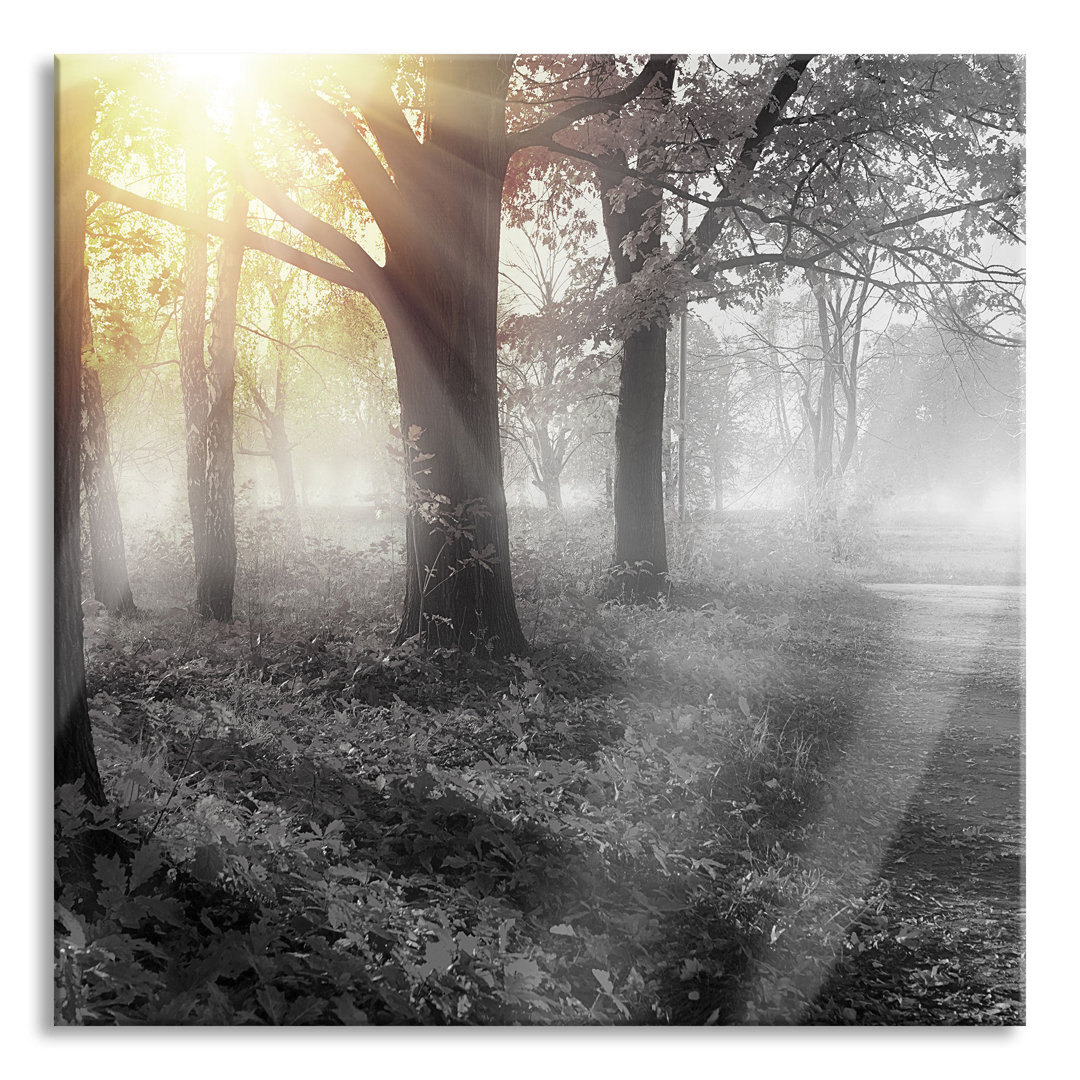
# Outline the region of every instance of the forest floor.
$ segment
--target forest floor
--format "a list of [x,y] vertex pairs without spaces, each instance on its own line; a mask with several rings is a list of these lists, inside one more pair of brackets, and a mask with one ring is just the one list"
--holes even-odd
[[[397,590],[385,543],[358,552],[312,541],[303,561],[247,540],[236,623],[209,627],[166,598],[124,621],[87,609],[88,681],[98,754],[112,805],[98,812],[71,789],[59,794],[58,845],[87,824],[122,835],[127,853],[97,857],[94,900],[65,888],[57,902],[57,1023],[262,1024],[1022,1024],[1022,589],[996,586],[861,586],[832,566],[828,552],[790,531],[727,523],[710,531],[672,532],[679,579],[667,604],[637,609],[598,601],[595,587],[606,541],[596,522],[529,518],[514,525],[514,575],[532,654],[502,664],[457,651],[388,647]],[[183,590],[184,543],[159,537],[132,566],[137,599]]]

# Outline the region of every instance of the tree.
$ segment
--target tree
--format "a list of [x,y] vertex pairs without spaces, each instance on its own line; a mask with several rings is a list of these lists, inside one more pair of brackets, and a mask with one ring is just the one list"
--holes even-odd
[[208,405],[206,429],[205,544],[202,572],[197,581],[196,603],[203,617],[224,621],[232,620],[237,553],[236,548],[234,494],[234,408],[236,352],[235,341],[237,296],[245,247],[238,234],[247,216],[248,201],[244,192],[237,186],[230,193],[226,219],[231,234],[220,246],[216,297],[211,316],[210,363],[207,375]]
[[996,484],[1023,484],[1024,434],[1024,351],[1019,340],[1007,346],[972,338],[969,334],[947,333],[923,318],[895,329],[879,349],[881,359],[868,370],[864,388],[864,436],[855,498],[864,507],[885,496],[925,500],[932,492],[948,490],[951,499],[971,510],[993,499]]
[[[669,317],[683,305],[697,273],[699,285],[720,274],[720,265],[705,262],[724,235],[733,203],[748,185],[811,56],[796,56],[778,65],[758,64],[767,80],[742,79],[743,88],[730,92],[739,79],[722,86],[709,64],[700,64],[690,83],[711,103],[713,132],[707,140],[683,116],[686,105],[674,95],[676,65],[672,57],[652,59],[659,76],[652,96],[640,97],[634,113],[617,115],[609,125],[580,134],[569,144],[548,137],[540,144],[555,155],[565,155],[593,164],[600,192],[604,225],[619,293],[614,306],[615,326],[622,341],[614,493],[615,527],[614,569],[620,592],[629,600],[655,598],[666,589],[667,564],[663,478],[666,334]],[[706,208],[673,257],[666,249],[663,194],[667,190]],[[707,198],[672,183],[672,175],[703,176],[705,184],[720,188]]]
[[[811,398],[811,386],[807,386],[801,398],[812,442],[811,507],[815,514],[829,520],[836,516],[835,481],[841,479],[852,462],[859,431],[859,380],[864,319],[875,303],[867,304],[873,267],[870,256],[862,281],[831,282],[812,272],[807,276],[813,297],[821,352],[821,373],[816,404]],[[836,432],[836,420],[842,417],[842,428]],[[837,403],[837,392],[842,396],[842,406]]]
[[[173,473],[177,447],[183,447],[185,436],[177,372],[176,332],[181,312],[183,249],[182,236],[170,226],[96,196],[90,200],[87,222],[87,253],[94,350],[92,367],[98,376],[108,424],[108,438],[117,489],[123,504],[142,486],[149,501],[137,500],[150,512],[163,518],[170,506],[162,482]],[[117,173],[159,194],[183,196],[183,159],[147,109],[99,79],[99,109],[92,146],[91,171]]]
[[[1018,319],[1022,271],[987,259],[981,249],[987,237],[1018,243],[1022,173],[1022,83],[1014,57],[813,57],[805,55],[779,60],[738,57],[727,72],[709,59],[685,68],[690,88],[670,114],[664,153],[633,167],[609,147],[618,132],[568,146],[548,141],[548,149],[604,166],[609,195],[622,207],[649,206],[649,211],[617,223],[615,240],[627,257],[651,244],[628,291],[633,314],[658,308],[663,321],[694,291],[729,302],[758,298],[793,268],[861,282],[871,273],[873,283],[909,305],[947,311],[955,324],[971,325],[977,312],[989,312],[989,325]],[[627,456],[637,476],[635,514],[656,527],[643,531],[658,560],[663,555],[662,494],[655,480],[662,444],[650,435],[647,453]],[[695,225],[668,252],[656,241],[661,213],[660,192],[668,192],[699,208]],[[631,393],[623,416],[650,416],[646,396],[657,392],[643,383],[641,394]],[[620,115],[614,125],[628,128],[630,141],[641,138],[641,120]],[[623,424],[621,442],[647,427],[640,422]],[[635,553],[644,563],[654,562],[643,546]],[[829,428],[832,413],[822,412],[822,430]]]
[[93,82],[75,61],[56,62],[56,143],[54,278],[55,297],[54,566],[54,785],[82,782],[86,797],[100,805],[105,801],[93,744],[86,694],[79,571],[80,391],[82,363],[86,190],[95,107]]
[[83,353],[81,369],[82,404],[82,477],[91,547],[91,571],[95,598],[114,614],[129,615],[135,611],[126,562],[123,528],[109,446],[107,423],[101,385],[96,365],[88,287],[88,271],[83,272]]
[[521,230],[532,256],[524,260],[504,259],[503,277],[510,283],[517,298],[532,310],[505,312],[500,321],[501,394],[504,410],[502,427],[507,443],[524,458],[534,486],[544,495],[548,508],[562,512],[562,478],[569,461],[595,437],[604,419],[604,401],[611,391],[610,358],[593,338],[597,320],[596,291],[602,276],[598,260],[571,250],[570,238],[557,235],[551,245],[532,230]]
[[251,361],[241,368],[241,385],[255,412],[248,413],[258,424],[265,445],[264,449],[240,446],[239,453],[254,456],[268,456],[273,463],[277,480],[287,539],[298,546],[304,545],[298,509],[291,443],[286,427],[287,408],[289,399],[290,353],[296,346],[288,339],[288,302],[300,275],[293,269],[281,279],[276,265],[266,268],[268,272],[261,280],[270,304],[267,332],[245,326],[252,334],[264,339],[268,348],[273,389],[264,393],[257,364]]
[[511,65],[508,57],[467,58],[425,57],[417,72],[420,131],[416,131],[394,95],[393,80],[403,65],[368,58],[340,64],[336,77],[323,76],[322,87],[344,103],[340,108],[279,70],[262,76],[260,87],[328,148],[379,228],[386,257],[381,267],[359,243],[306,210],[246,156],[220,139],[207,138],[211,150],[255,196],[339,261],[330,262],[264,236],[137,196],[95,178],[92,188],[100,194],[190,228],[230,235],[338,284],[365,293],[383,316],[394,352],[411,499],[406,527],[408,571],[399,641],[417,635],[430,645],[459,644],[505,654],[526,649],[512,590],[499,440],[496,329],[500,211],[504,178],[512,154],[588,116],[621,108],[649,85],[658,70],[652,62],[613,93],[580,99],[529,128],[507,133],[506,98]]
[[[632,290],[633,313],[627,312],[623,324],[618,406],[615,428],[615,465],[614,488],[615,543],[612,569],[623,597],[635,600],[658,597],[666,588],[667,562],[662,465],[666,368],[666,336],[668,312],[641,288],[645,265],[661,251],[663,232],[662,192],[646,185],[628,194],[619,190],[620,172],[628,166],[626,153],[618,149],[604,158],[605,164],[617,166],[618,172],[602,166],[598,174],[604,225],[617,284]],[[646,132],[637,139],[635,169],[644,172],[662,170],[664,145],[655,132]],[[654,89],[662,102],[669,100],[675,76],[675,59],[667,58],[660,67]]]
[[[686,316],[686,353],[685,420],[680,431],[677,415],[669,415],[668,422],[673,431],[682,437],[686,500],[691,509],[711,508],[716,514],[723,510],[735,470],[736,456],[743,447],[746,414],[754,395],[752,382],[747,378],[745,353],[739,343],[726,335],[719,337],[702,317]],[[679,344],[669,343],[669,383],[675,385],[679,348],[685,343],[680,334]],[[669,401],[669,414],[674,412]]]
[[[205,348],[207,286],[207,237],[194,230],[186,230],[184,240],[183,289],[179,345],[179,372],[184,416],[187,487],[187,497],[192,528],[196,589],[206,575],[207,485],[207,421],[209,410]],[[189,212],[202,216],[207,212],[208,195],[205,157],[192,146],[185,151],[185,202]]]

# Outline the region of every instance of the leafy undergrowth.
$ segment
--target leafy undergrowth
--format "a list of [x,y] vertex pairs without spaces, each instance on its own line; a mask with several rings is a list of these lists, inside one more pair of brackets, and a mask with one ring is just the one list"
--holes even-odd
[[[565,556],[581,539],[527,520],[518,541],[522,617],[535,640],[531,657],[498,663],[449,649],[425,655],[410,644],[388,650],[385,609],[325,572],[305,607],[279,582],[232,626],[204,626],[178,607],[119,621],[91,613],[87,620],[88,677],[95,737],[111,806],[96,810],[71,787],[57,792],[57,854],[62,862],[88,827],[123,839],[95,858],[86,889],[67,883],[57,893],[56,1020],[68,1024],[394,1024],[739,1023],[755,1016],[747,974],[801,904],[813,902],[817,872],[798,857],[807,829],[829,799],[829,765],[844,749],[862,686],[885,661],[880,602],[834,574],[818,549],[789,537],[717,533],[681,550],[683,575],[666,605],[636,609],[599,602],[591,588],[597,563]],[[852,895],[821,932],[842,941],[865,898]]]

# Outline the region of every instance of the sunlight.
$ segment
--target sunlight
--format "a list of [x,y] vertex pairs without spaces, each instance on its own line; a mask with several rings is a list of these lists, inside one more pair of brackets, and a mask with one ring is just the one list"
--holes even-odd
[[182,55],[58,57],[54,87],[53,357],[54,1025],[748,1026],[1019,1025],[1026,1023],[1026,591],[1024,267],[979,261],[980,237],[1024,240],[1024,58],[1004,55],[436,56],[206,53],[207,36]]
[[232,53],[214,53],[210,54],[176,54],[167,58],[181,84],[187,89],[205,99],[208,113],[215,122],[225,128],[231,121],[237,90],[247,80],[250,60],[246,54]]
[[203,90],[213,96],[229,96],[246,77],[249,59],[246,54],[214,53],[210,54],[175,54],[168,58],[177,75],[184,83]]

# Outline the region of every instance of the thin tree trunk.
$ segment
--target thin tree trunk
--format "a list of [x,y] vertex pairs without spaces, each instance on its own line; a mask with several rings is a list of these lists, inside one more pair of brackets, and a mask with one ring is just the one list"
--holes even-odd
[[778,430],[780,437],[782,455],[786,457],[790,454],[793,444],[783,391],[783,384],[779,364],[774,355],[774,362],[771,369],[774,395],[774,406]]
[[88,77],[79,79],[78,61],[73,58],[57,64],[54,271],[55,306],[54,463],[54,782],[56,786],[82,781],[86,797],[99,804],[106,802],[96,761],[86,695],[79,562],[80,403],[86,201],[85,193],[95,109],[93,87]]
[[290,547],[300,551],[304,545],[303,530],[299,514],[291,444],[286,431],[282,403],[279,398],[274,412],[268,418],[268,444],[278,483],[281,508],[284,515],[286,538]]
[[285,421],[288,397],[288,372],[286,347],[282,344],[287,335],[286,314],[288,298],[298,278],[298,271],[287,275],[280,287],[271,288],[270,293],[273,306],[271,315],[270,334],[278,342],[272,347],[276,355],[274,405],[271,411],[255,384],[253,388],[257,406],[266,424],[267,442],[275,468],[279,489],[280,502],[285,518],[285,526],[290,546],[303,548],[303,533],[297,505],[296,487],[290,441],[287,434]]
[[290,445],[284,423],[284,417],[275,412],[270,422],[269,449],[273,461],[278,482],[280,503],[287,519],[297,518],[297,503],[295,479]]
[[279,489],[279,502],[284,515],[287,538],[291,546],[303,548],[303,535],[297,504],[296,487],[290,443],[285,425],[285,408],[286,402],[281,358],[279,358],[274,408],[269,405],[253,378],[249,385],[249,391],[257,410],[266,446],[265,452],[240,447],[240,453],[255,456],[269,456],[273,463]]
[[836,375],[835,354],[836,338],[831,339],[824,287],[820,286],[815,291],[818,315],[818,322],[822,353],[822,373],[817,408],[818,424],[815,433],[814,478],[819,494],[823,494],[833,475],[833,442],[835,426],[835,387]]
[[[234,507],[234,420],[236,307],[244,248],[242,242],[228,239],[222,243],[219,256],[217,294],[211,319],[210,363],[208,376],[209,408],[206,429],[206,545],[203,572],[197,584],[197,604],[202,617],[225,621],[232,620],[237,553],[236,549]],[[238,187],[230,195],[226,220],[239,228],[247,219],[248,198]]]
[[686,507],[686,445],[687,391],[687,317],[685,312],[680,316],[678,386],[678,449],[677,458],[678,518],[680,522],[685,521]]
[[135,612],[126,562],[122,522],[109,446],[107,424],[99,376],[94,364],[93,332],[88,287],[88,271],[84,270],[83,303],[82,422],[82,482],[86,500],[94,597],[113,613],[127,615]]
[[107,423],[99,375],[93,364],[94,357],[93,332],[88,287],[88,272],[84,270],[83,305],[82,422],[82,477],[91,546],[91,562],[94,597],[112,613],[127,615],[135,612],[126,562],[122,522],[108,440]]
[[673,508],[676,503],[678,478],[677,473],[676,459],[673,448],[671,416],[672,412],[671,400],[675,395],[675,389],[668,380],[665,373],[665,394],[664,427],[661,446],[661,468],[664,490],[664,502],[666,507]]
[[846,407],[844,432],[837,465],[838,473],[843,474],[849,466],[855,450],[858,434],[858,367],[860,358],[863,323],[869,289],[868,277],[862,284],[854,315],[853,327],[846,368],[846,377],[842,378]]
[[99,376],[95,370],[84,366],[82,374],[83,422],[82,437],[82,478],[86,501],[91,550],[91,564],[94,598],[115,614],[128,615],[136,611],[130,585],[125,554],[123,529],[109,449],[105,414]]
[[[189,231],[185,236],[184,277],[179,357],[180,379],[184,411],[187,476],[187,495],[192,527],[196,588],[205,575],[207,482],[207,420],[209,409],[205,355],[207,276],[207,238]],[[186,206],[189,211],[205,216],[207,209],[207,179],[204,157],[189,149],[185,161],[186,189]]]
[[818,330],[822,357],[822,370],[816,407],[811,409],[808,393],[806,398],[807,410],[812,436],[812,445],[809,508],[810,525],[815,534],[819,534],[822,523],[835,520],[836,512],[834,483],[835,473],[833,451],[835,427],[835,395],[837,371],[836,352],[840,343],[839,329],[834,336],[830,334],[829,315],[824,282],[811,280],[811,287],[816,301]]
[[725,459],[725,442],[722,429],[718,427],[713,436],[710,447],[712,456],[711,469],[713,484],[713,492],[714,512],[718,514],[723,510],[724,500],[724,483],[723,478]]

